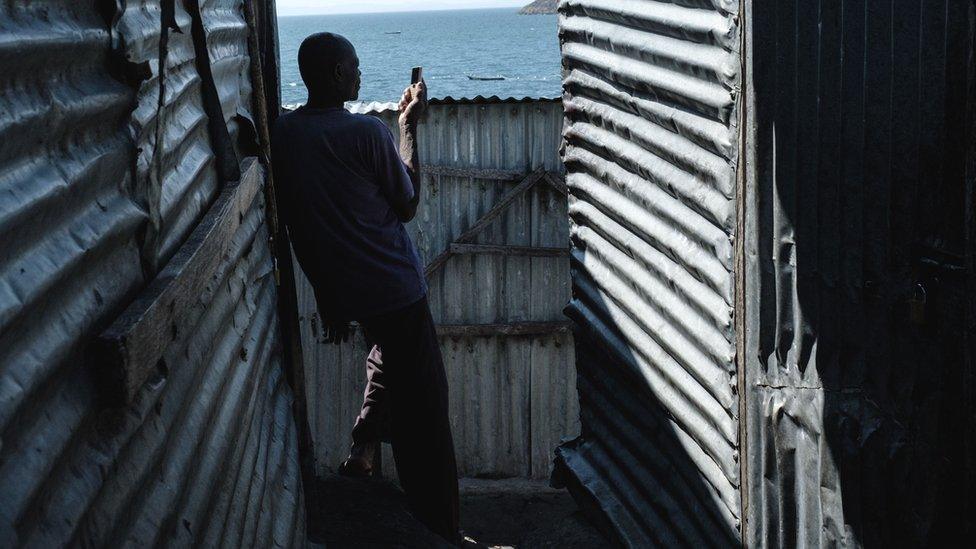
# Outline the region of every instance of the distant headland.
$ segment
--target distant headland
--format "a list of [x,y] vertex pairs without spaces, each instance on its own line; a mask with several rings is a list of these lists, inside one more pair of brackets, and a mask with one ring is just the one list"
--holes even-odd
[[530,4],[521,9],[519,13],[525,15],[550,14],[556,14],[558,6],[559,0],[535,0]]

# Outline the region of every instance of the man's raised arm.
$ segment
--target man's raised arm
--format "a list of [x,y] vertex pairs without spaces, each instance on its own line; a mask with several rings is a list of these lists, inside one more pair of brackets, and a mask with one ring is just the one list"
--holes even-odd
[[427,108],[427,90],[425,84],[422,80],[419,84],[412,84],[404,93],[399,105],[400,147],[400,155],[412,182],[414,193],[413,199],[406,205],[405,211],[397,212],[401,220],[405,222],[412,220],[416,214],[420,198],[421,188],[421,169],[417,139],[417,125],[420,117]]

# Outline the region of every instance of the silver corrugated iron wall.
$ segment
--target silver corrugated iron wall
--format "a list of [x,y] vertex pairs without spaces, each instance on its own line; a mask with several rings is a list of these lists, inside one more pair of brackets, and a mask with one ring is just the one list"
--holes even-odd
[[963,409],[964,264],[964,179],[967,142],[967,70],[972,79],[973,2],[941,1],[887,2],[859,1],[750,3],[749,24],[749,119],[747,231],[747,434],[749,519],[745,539],[750,546],[952,546],[965,520],[962,448],[967,419]]
[[224,118],[232,143],[239,155],[247,153],[249,141],[254,139],[250,126],[254,123],[251,108],[252,85],[250,79],[250,61],[248,47],[248,35],[249,31],[243,10],[243,2],[239,0],[199,0],[202,24],[207,38],[208,54],[214,81],[217,89]]
[[[572,333],[562,330],[524,335],[440,335],[450,389],[451,419],[461,476],[546,478],[551,470],[552,450],[562,439],[578,435]],[[563,170],[558,154],[563,115],[558,100],[508,100],[478,98],[433,101],[419,131],[420,156],[425,170],[421,208],[408,229],[425,265],[434,260],[532,171],[540,168],[559,175]],[[431,309],[436,323],[449,326],[566,321],[561,312],[569,297],[569,262],[565,255],[549,257],[458,253],[429,277]],[[352,425],[362,405],[367,349],[361,333],[341,348],[319,343],[316,304],[310,285],[301,280],[299,304],[306,352],[307,387],[318,474],[333,471],[347,455]],[[569,245],[565,195],[543,182],[529,189],[471,243],[564,249]],[[381,117],[398,137],[396,111],[379,103],[355,109]],[[392,457],[388,451],[383,462],[387,473],[392,474]]]
[[[129,66],[127,71],[140,79],[137,107],[131,121],[139,151],[136,179],[138,192],[150,216],[145,254],[150,269],[156,270],[169,259],[216,196],[220,179],[234,179],[236,164],[233,155],[241,156],[241,125],[252,125],[249,104],[251,90],[247,49],[247,30],[241,1],[195,0],[178,1],[140,0],[125,5],[115,24],[113,38]],[[194,31],[205,34],[204,44],[194,39]],[[254,129],[245,131],[253,141]],[[222,115],[225,124],[215,124]]]
[[[176,336],[163,353],[162,367],[124,407],[107,407],[100,399],[102,388],[87,345],[137,297],[206,212],[223,183],[217,168],[220,127],[240,153],[240,122],[251,101],[241,2],[205,2],[200,13],[214,65],[212,81],[201,77],[194,60],[202,45],[193,41],[187,2],[133,2],[120,14],[111,2],[44,1],[0,6],[0,334],[0,546],[123,545],[291,546],[305,543],[295,424],[290,409],[292,397],[281,366],[275,286],[263,202],[260,194],[240,217],[240,225],[201,297],[183,316]],[[207,116],[205,85],[220,91],[225,119]]]
[[740,542],[739,404],[733,321],[737,167],[739,162],[740,32],[737,1],[660,2],[656,1],[563,0],[560,4],[560,31],[564,70],[565,140],[571,218],[573,299],[566,312],[577,322],[577,365],[583,436],[557,450],[561,477],[581,500],[593,503],[602,519],[629,546],[726,546]]
[[215,157],[210,141],[201,81],[195,62],[195,50],[190,31],[191,20],[182,3],[156,0],[142,0],[126,5],[114,29],[124,51],[126,61],[143,72],[138,94],[138,104],[131,121],[139,151],[136,176],[136,193],[150,217],[145,254],[151,270],[156,271],[168,260],[216,195],[219,186]]

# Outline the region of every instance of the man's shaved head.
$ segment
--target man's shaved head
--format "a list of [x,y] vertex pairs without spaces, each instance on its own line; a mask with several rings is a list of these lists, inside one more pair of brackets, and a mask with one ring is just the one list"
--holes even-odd
[[311,96],[335,97],[342,100],[355,100],[358,96],[359,82],[359,61],[354,46],[345,38],[336,34],[324,32],[311,35],[304,40],[299,49],[298,62],[301,75]]

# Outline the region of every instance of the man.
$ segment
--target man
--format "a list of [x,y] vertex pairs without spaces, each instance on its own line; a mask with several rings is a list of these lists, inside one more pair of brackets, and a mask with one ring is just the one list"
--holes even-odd
[[421,180],[416,134],[418,120],[426,107],[426,85],[422,82],[408,87],[399,103],[400,147],[398,152],[391,133],[378,118],[346,112],[344,102],[357,99],[360,86],[359,60],[351,42],[330,32],[308,36],[299,49],[299,69],[310,94],[306,105],[277,119],[272,135],[273,163],[283,214],[299,262],[314,289],[327,341],[338,344],[348,338],[350,320],[362,324],[367,339],[376,344],[367,361],[368,384],[363,406],[354,430],[351,454],[339,471],[349,475],[372,475],[372,458],[381,437],[389,431],[399,478],[414,515],[447,541],[458,544],[458,491],[455,458],[448,415],[447,382],[434,326],[426,297],[427,288],[419,257],[403,224],[414,218],[419,203]]

